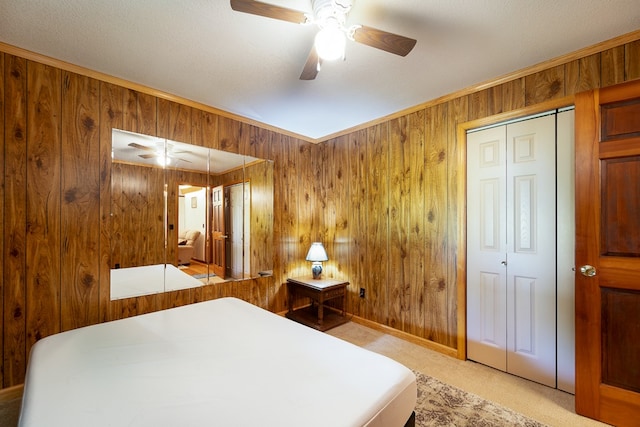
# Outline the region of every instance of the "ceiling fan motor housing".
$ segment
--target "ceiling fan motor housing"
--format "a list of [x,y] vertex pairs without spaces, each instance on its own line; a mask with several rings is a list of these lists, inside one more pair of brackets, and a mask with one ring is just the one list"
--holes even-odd
[[347,15],[351,9],[352,5],[352,0],[312,0],[312,4],[314,16],[314,22],[321,28],[329,26],[336,26],[339,28],[343,28]]

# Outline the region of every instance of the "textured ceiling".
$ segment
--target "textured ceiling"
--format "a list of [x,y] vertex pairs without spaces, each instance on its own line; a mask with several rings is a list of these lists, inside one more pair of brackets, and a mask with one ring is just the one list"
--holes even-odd
[[[417,39],[417,47],[405,58],[352,42],[348,43],[346,60],[325,64],[315,81],[298,80],[316,32],[314,28],[231,11],[229,0],[121,0],[99,1],[75,0],[0,0],[0,41],[12,45],[221,109],[311,139],[321,140],[325,137],[456,91],[589,46],[640,29],[640,0],[355,0],[347,23],[358,23]],[[277,5],[310,12],[310,0],[263,0]]]

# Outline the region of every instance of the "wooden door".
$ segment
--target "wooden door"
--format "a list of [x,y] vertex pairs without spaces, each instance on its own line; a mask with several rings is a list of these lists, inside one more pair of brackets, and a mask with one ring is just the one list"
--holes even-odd
[[226,241],[227,237],[226,233],[225,216],[224,186],[213,187],[211,196],[212,200],[212,238],[213,258],[212,262],[214,275],[224,278],[226,271]]
[[576,355],[576,413],[616,425],[637,425],[640,418],[640,80],[612,87],[576,94]]
[[469,358],[552,387],[556,387],[556,234],[555,115],[541,117],[468,134],[468,223],[467,334]]

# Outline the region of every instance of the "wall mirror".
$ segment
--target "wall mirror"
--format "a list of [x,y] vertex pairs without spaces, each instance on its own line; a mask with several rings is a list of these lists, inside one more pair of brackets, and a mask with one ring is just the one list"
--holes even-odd
[[111,205],[110,217],[111,239],[111,300],[189,288],[232,280],[240,280],[272,274],[273,255],[273,162],[157,137],[112,129]]

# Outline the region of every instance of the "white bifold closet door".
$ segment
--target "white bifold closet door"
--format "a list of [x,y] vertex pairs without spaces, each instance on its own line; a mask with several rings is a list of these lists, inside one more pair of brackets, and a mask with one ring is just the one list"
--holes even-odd
[[556,387],[557,369],[557,311],[556,267],[557,257],[556,234],[556,115],[549,115],[467,134],[467,358],[552,387]]

